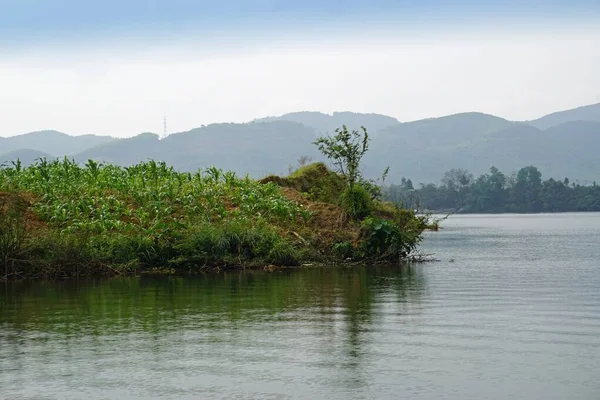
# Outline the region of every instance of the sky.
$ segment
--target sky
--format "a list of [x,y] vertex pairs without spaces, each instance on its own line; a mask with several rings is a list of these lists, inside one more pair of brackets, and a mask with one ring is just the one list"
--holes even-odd
[[465,1],[446,0],[396,1],[265,0],[209,1],[177,0],[114,0],[92,1],[68,0],[0,0],[0,137],[53,128],[72,135],[95,134],[128,137],[144,132],[162,133],[165,116],[169,133],[188,130],[202,125],[219,122],[239,122],[297,111],[348,111],[386,114],[405,121],[471,111],[485,112],[514,120],[534,119],[548,113],[600,101],[600,2],[579,0]]

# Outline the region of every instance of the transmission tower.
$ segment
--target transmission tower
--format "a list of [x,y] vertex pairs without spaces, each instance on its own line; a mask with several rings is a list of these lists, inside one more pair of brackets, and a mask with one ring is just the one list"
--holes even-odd
[[163,134],[163,138],[166,138],[167,136],[167,118],[165,115],[164,120],[164,126],[163,124],[164,129]]

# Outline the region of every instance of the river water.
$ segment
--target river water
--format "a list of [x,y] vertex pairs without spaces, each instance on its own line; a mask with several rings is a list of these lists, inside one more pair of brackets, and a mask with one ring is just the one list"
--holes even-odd
[[266,273],[247,272],[195,278],[139,278],[61,283],[31,283],[0,286],[0,399],[223,399],[398,399],[600,399],[600,214],[556,214],[552,215],[453,216],[443,223],[444,230],[428,234],[423,247],[440,261],[404,268],[328,268]]

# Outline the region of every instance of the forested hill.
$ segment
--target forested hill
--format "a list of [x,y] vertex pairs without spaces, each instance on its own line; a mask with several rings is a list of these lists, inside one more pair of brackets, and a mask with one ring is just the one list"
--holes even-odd
[[246,123],[220,123],[172,134],[162,141],[157,134],[147,133],[125,139],[116,139],[105,136],[71,136],[53,131],[40,132],[0,139],[0,163],[20,158],[24,163],[30,162],[42,153],[52,157],[66,156],[82,162],[92,159],[126,166],[150,159],[165,161],[179,169],[188,171],[213,166],[256,177],[285,173],[301,156],[322,160],[312,143],[318,135],[329,133],[343,124],[355,129],[364,124],[372,138],[370,150],[364,161],[366,177],[376,178],[385,167],[390,167],[388,182],[397,183],[405,176],[411,177],[415,183],[436,182],[444,171],[454,168],[466,169],[477,175],[484,173],[493,165],[510,174],[527,165],[535,165],[544,172],[544,178],[568,176],[583,181],[600,181],[600,103],[551,114],[529,122],[510,121],[493,115],[471,112],[403,123],[392,117],[378,114],[301,112],[259,119]]

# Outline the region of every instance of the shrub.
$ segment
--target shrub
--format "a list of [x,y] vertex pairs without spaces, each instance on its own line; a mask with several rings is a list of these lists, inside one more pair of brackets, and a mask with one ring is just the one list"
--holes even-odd
[[363,219],[370,215],[374,208],[373,201],[368,191],[364,187],[357,185],[346,188],[342,193],[340,197],[340,204],[352,218]]
[[375,182],[371,180],[361,180],[359,183],[369,194],[372,199],[381,199],[382,195],[382,191],[379,185]]
[[258,223],[254,224],[230,221],[225,223],[217,225],[204,224],[193,227],[189,235],[181,239],[176,247],[177,256],[170,264],[186,264],[190,266],[202,266],[203,264],[228,263],[238,264],[267,262],[282,265],[297,265],[299,258],[298,252],[291,243],[281,236],[270,226]]
[[333,244],[332,251],[333,255],[340,259],[346,259],[350,258],[351,259],[355,257],[355,248],[351,242],[347,241],[343,241]]
[[289,266],[294,266],[299,264],[299,258],[297,250],[293,247],[290,243],[283,239],[280,239],[274,242],[271,249],[269,252],[267,259],[268,262],[278,265]]
[[362,255],[366,258],[371,258],[379,260],[394,261],[406,258],[410,254],[415,250],[422,237],[421,236],[422,230],[404,230],[400,226],[389,220],[376,217],[369,217],[362,222],[360,230],[360,248]]

